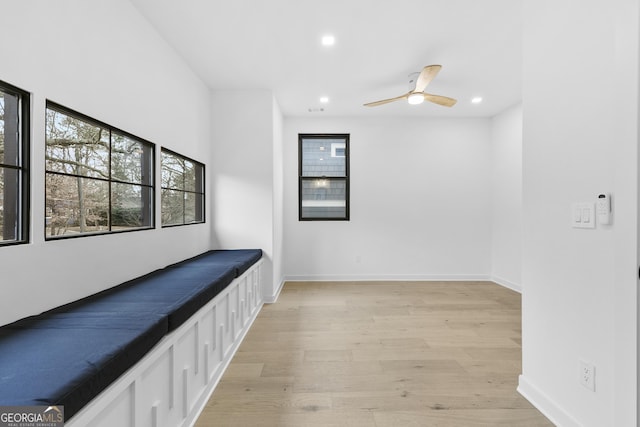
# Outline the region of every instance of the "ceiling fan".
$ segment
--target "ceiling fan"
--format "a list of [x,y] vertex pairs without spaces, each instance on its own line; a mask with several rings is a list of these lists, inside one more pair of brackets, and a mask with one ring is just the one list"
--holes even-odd
[[388,99],[367,103],[363,105],[370,107],[381,105],[403,99],[407,99],[408,103],[414,105],[422,103],[426,100],[442,106],[451,107],[458,101],[455,99],[443,96],[426,93],[424,91],[427,86],[435,77],[441,69],[441,65],[430,65],[424,67],[417,77],[414,89],[403,95]]

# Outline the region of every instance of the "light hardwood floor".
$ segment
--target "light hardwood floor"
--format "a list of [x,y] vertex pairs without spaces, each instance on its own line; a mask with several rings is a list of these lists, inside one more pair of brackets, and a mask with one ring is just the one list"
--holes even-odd
[[225,426],[376,426],[553,426],[549,421],[516,391],[517,379],[521,371],[521,310],[519,294],[489,282],[290,282],[285,284],[277,303],[264,306],[197,422],[196,427]]

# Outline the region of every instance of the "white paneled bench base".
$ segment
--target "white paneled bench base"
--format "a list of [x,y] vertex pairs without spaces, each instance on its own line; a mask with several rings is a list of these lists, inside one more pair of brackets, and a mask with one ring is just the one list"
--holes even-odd
[[240,344],[262,307],[261,276],[262,259],[252,266],[180,326],[168,334],[143,358],[64,424],[68,427],[185,427],[193,425],[216,386]]

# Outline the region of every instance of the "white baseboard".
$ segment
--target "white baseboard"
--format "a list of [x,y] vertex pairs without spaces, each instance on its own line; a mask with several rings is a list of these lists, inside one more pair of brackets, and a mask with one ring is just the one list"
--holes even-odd
[[498,276],[491,276],[491,280],[496,283],[502,286],[510,289],[516,292],[521,293],[522,293],[522,286],[519,284],[510,281],[506,279],[502,278]]
[[426,274],[412,275],[392,274],[386,275],[295,275],[285,276],[284,281],[492,281],[491,276],[484,274]]
[[264,303],[275,303],[286,281],[294,282],[315,281],[334,281],[339,282],[352,281],[490,281],[519,293],[523,293],[521,285],[500,277],[481,274],[475,274],[473,275],[295,275],[285,276],[280,283],[274,295],[270,296],[265,296]]
[[557,426],[568,427],[581,427],[581,424],[549,398],[549,397],[527,380],[524,375],[520,375],[517,391],[542,413],[553,423]]
[[476,275],[303,275],[285,276],[281,281],[273,295],[265,295],[264,299],[264,303],[269,304],[276,302],[286,281],[292,281],[490,281],[519,293],[523,293],[520,285],[499,277],[480,274]]
[[273,295],[265,295],[263,299],[264,303],[271,304],[276,302],[281,292],[283,287],[286,280],[282,279],[276,290]]

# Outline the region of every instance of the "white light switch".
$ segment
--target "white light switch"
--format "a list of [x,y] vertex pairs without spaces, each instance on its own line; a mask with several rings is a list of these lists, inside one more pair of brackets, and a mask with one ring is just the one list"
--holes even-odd
[[573,222],[576,223],[580,223],[582,220],[582,216],[581,209],[577,208],[574,203],[573,210]]
[[572,203],[572,227],[577,228],[595,228],[595,208],[594,203]]

